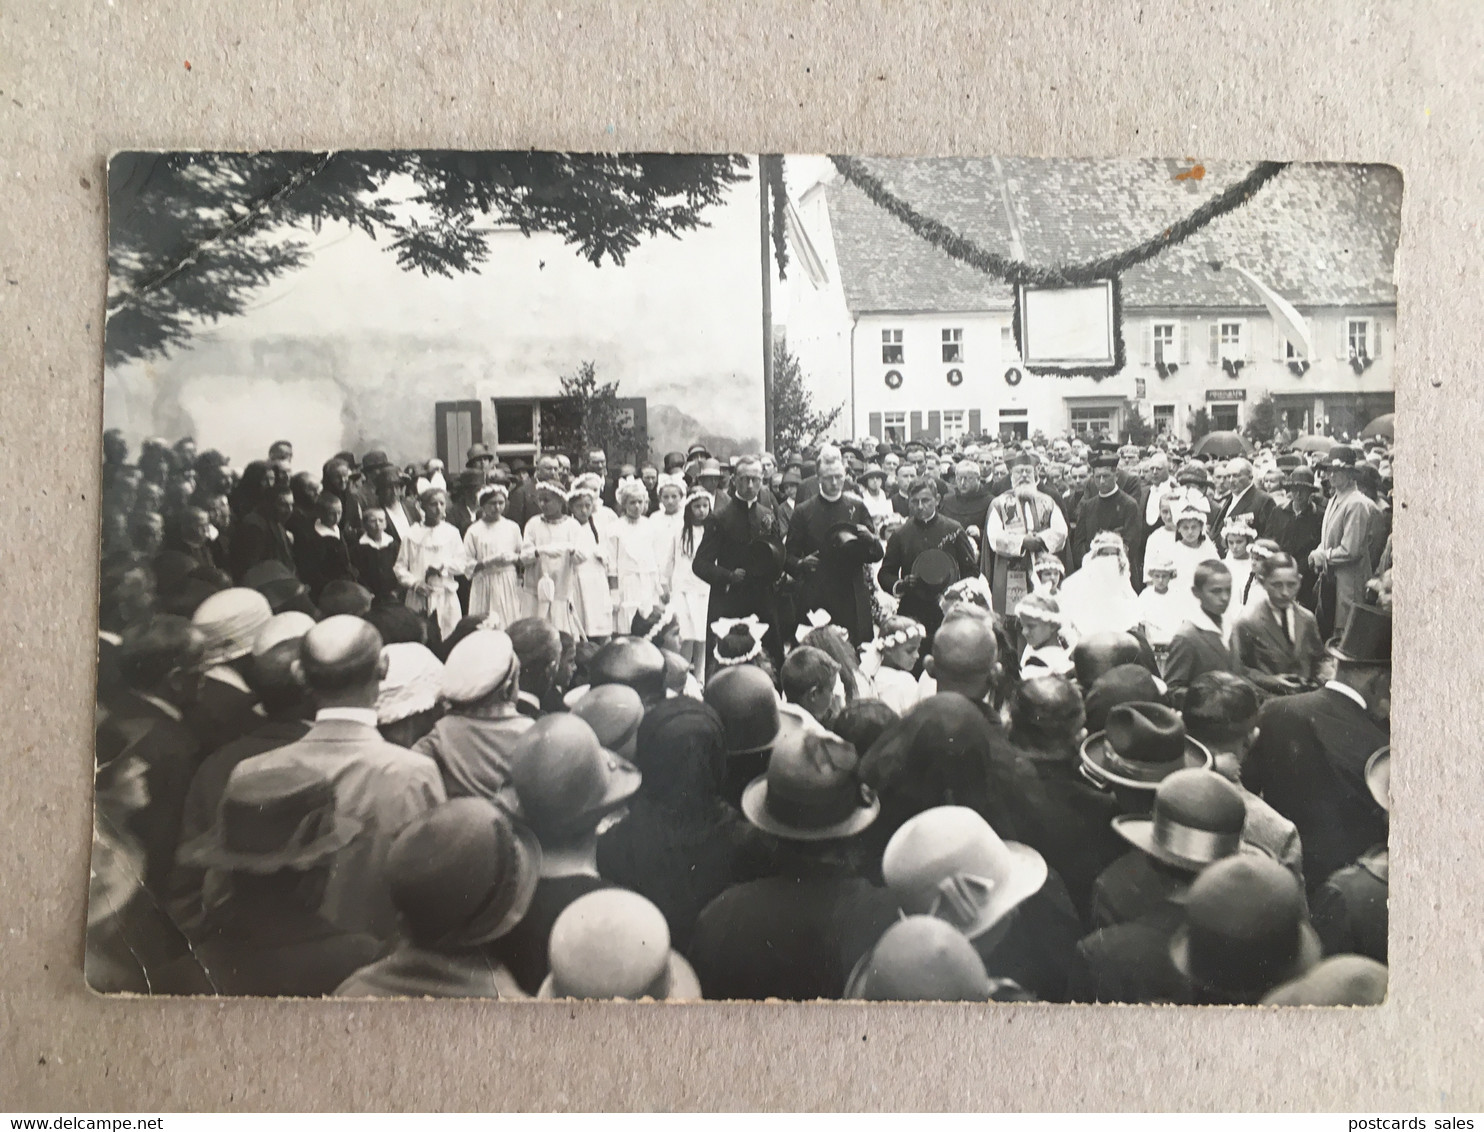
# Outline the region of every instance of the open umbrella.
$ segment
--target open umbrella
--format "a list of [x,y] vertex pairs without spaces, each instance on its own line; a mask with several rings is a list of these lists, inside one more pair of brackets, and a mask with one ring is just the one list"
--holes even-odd
[[1306,435],[1298,438],[1293,442],[1292,446],[1296,451],[1318,453],[1327,453],[1339,443],[1333,438],[1322,435]]
[[1363,438],[1378,436],[1394,440],[1394,413],[1388,413],[1377,417],[1369,422],[1361,431],[1359,435]]
[[1207,434],[1198,440],[1193,449],[1193,455],[1226,458],[1248,455],[1252,450],[1251,446],[1239,433],[1232,431],[1216,431]]

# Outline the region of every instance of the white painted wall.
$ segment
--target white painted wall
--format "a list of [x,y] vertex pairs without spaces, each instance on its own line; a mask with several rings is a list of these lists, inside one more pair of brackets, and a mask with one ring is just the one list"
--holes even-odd
[[559,377],[585,360],[596,360],[600,379],[619,379],[621,394],[677,406],[717,435],[760,438],[763,430],[761,280],[756,183],[748,180],[705,216],[711,224],[678,240],[660,236],[642,242],[623,267],[590,265],[553,235],[496,234],[490,263],[480,273],[447,279],[403,272],[391,256],[362,234],[329,227],[312,239],[315,254],[308,266],[265,287],[244,314],[204,328],[188,347],[158,361],[116,367],[105,374],[105,427],[120,427],[134,443],[146,435],[195,435],[202,447],[219,447],[240,464],[263,456],[271,439],[291,439],[299,466],[317,463],[340,449],[385,445],[396,460],[423,459],[435,452],[435,402],[558,392]]

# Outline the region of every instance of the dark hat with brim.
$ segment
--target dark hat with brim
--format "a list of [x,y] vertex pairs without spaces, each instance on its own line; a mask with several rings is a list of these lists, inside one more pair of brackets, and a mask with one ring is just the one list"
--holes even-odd
[[1115,706],[1109,711],[1104,730],[1089,736],[1080,747],[1083,769],[1096,780],[1124,788],[1154,791],[1165,778],[1179,770],[1193,768],[1210,768],[1214,760],[1209,748],[1187,735],[1179,714],[1161,703],[1131,702]]
[[960,576],[958,565],[954,558],[944,550],[934,548],[922,552],[914,559],[911,569],[911,579],[920,585],[935,590],[945,589],[959,580]]
[[843,560],[857,566],[865,564],[871,551],[871,545],[866,539],[874,539],[874,535],[852,522],[840,522],[833,525],[826,531],[825,546],[837,560]]
[[1288,471],[1283,481],[1283,486],[1289,488],[1306,488],[1315,491],[1317,487],[1313,471],[1305,467],[1296,467]]
[[743,568],[747,573],[749,581],[773,582],[782,576],[784,565],[784,553],[781,547],[765,538],[754,538],[743,551]]
[[239,766],[229,778],[214,825],[203,834],[181,845],[176,858],[187,866],[267,875],[286,870],[304,871],[326,863],[361,832],[363,824],[350,815],[336,813],[334,787],[330,780],[306,765],[290,764],[263,767]]
[[853,748],[841,738],[806,724],[797,728],[781,727],[772,747],[766,773],[753,780],[743,791],[740,808],[750,823],[764,832],[787,840],[811,842],[848,838],[868,828],[880,813],[880,803],[873,791],[858,778],[858,758]]
[[1286,868],[1266,855],[1239,853],[1212,864],[1193,883],[1185,898],[1185,922],[1170,939],[1169,956],[1176,969],[1194,984],[1239,1001],[1253,1001],[1272,988],[1300,977],[1316,965],[1323,954],[1322,943],[1307,918],[1301,885]]

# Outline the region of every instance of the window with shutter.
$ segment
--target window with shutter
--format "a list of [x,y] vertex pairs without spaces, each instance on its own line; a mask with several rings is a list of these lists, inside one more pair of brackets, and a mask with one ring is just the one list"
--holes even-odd
[[873,412],[868,414],[868,428],[869,434],[879,440],[883,439],[882,428],[882,415],[878,412]]
[[1213,323],[1210,327],[1209,362],[1213,365],[1220,365],[1220,323]]
[[941,430],[941,413],[938,411],[929,411],[927,433],[930,438],[936,440],[940,438]]
[[1144,328],[1142,336],[1142,364],[1146,366],[1152,365],[1155,360],[1155,345],[1156,331],[1154,323],[1148,323]]
[[1182,322],[1176,322],[1176,331],[1179,348],[1180,363],[1187,366],[1190,362],[1189,351],[1189,337],[1187,333],[1188,327]]
[[1348,334],[1348,319],[1342,316],[1338,319],[1337,328],[1338,334],[1337,357],[1342,360],[1347,360],[1349,355]]
[[1371,355],[1373,358],[1381,356],[1381,325],[1379,320],[1372,320],[1371,327]]
[[910,415],[910,439],[922,439],[924,432],[922,425],[922,413],[919,411],[912,411]]
[[981,411],[976,409],[971,409],[968,414],[969,418],[968,432],[973,436],[978,436],[981,432]]

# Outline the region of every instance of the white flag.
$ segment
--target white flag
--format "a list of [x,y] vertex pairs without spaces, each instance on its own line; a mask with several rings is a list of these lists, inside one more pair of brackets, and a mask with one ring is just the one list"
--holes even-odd
[[1262,282],[1246,269],[1233,266],[1234,270],[1243,276],[1258,292],[1279,330],[1295,348],[1299,358],[1312,360],[1317,357],[1306,321],[1293,305]]

